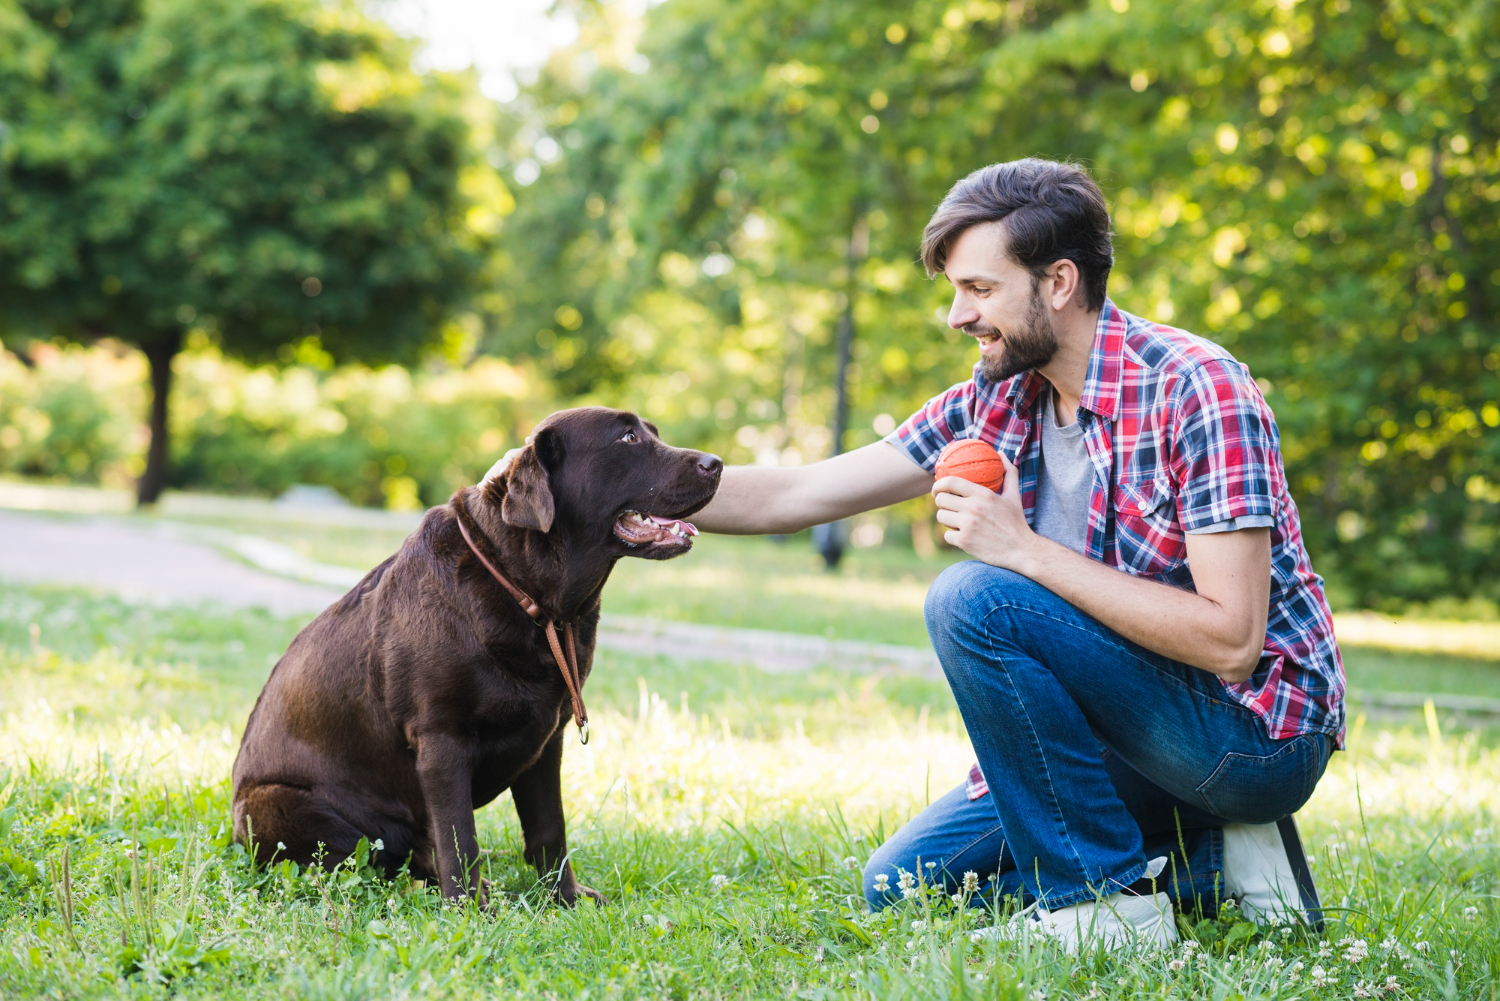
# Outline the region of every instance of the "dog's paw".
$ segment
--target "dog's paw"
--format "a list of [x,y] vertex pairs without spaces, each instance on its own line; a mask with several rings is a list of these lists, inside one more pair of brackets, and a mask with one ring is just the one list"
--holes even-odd
[[556,900],[565,906],[571,907],[581,898],[590,898],[597,906],[604,906],[607,902],[605,896],[598,891],[579,883],[575,883],[568,887],[559,887],[555,894]]

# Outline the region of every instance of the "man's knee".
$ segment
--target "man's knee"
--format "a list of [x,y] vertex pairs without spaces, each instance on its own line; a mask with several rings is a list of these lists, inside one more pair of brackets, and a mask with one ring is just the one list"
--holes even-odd
[[1013,600],[1024,596],[1028,599],[1042,597],[1055,599],[1054,595],[1024,575],[977,561],[965,561],[948,566],[929,587],[924,610],[929,635],[936,644],[986,620],[999,607],[1010,607]]

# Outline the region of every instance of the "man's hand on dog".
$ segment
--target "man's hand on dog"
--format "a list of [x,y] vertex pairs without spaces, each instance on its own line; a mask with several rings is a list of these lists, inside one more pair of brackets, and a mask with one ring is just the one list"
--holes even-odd
[[1020,498],[1019,477],[1013,463],[1001,452],[1006,474],[1001,493],[958,477],[950,476],[937,480],[932,487],[932,494],[939,509],[935,519],[946,528],[943,539],[977,559],[991,565],[1024,573],[1040,538],[1028,525]]

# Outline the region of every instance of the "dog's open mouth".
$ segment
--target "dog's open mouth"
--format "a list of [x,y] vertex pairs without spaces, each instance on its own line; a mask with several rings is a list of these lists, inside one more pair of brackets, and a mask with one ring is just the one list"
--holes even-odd
[[689,522],[679,519],[649,515],[636,511],[625,511],[614,522],[614,534],[629,545],[665,544],[675,546],[691,547],[693,538],[699,534],[699,530]]

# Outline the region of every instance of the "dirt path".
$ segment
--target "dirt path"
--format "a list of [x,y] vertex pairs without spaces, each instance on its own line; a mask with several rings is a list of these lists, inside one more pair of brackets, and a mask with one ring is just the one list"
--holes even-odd
[[[78,517],[0,509],[0,581],[67,585],[119,594],[138,600],[168,603],[216,603],[232,607],[262,607],[281,615],[316,614],[344,593],[345,587],[299,580],[240,562],[169,523],[146,523],[108,514]],[[606,616],[600,630],[600,646],[618,651],[693,660],[748,662],[769,671],[800,671],[824,665],[856,670],[894,671],[942,677],[931,649],[831,640],[815,636]],[[234,549],[248,560],[280,569],[279,563],[263,557],[285,547],[239,535]],[[357,579],[358,573],[307,563],[302,570],[336,580],[341,576]],[[258,546],[245,545],[246,540],[264,543]]]
[[210,546],[187,539],[169,525],[139,523],[108,516],[78,518],[0,510],[0,580],[74,586],[110,592],[145,601],[168,603],[214,602],[234,607],[263,607],[281,615],[312,614],[322,610],[343,592],[339,589],[273,575],[232,559]]

